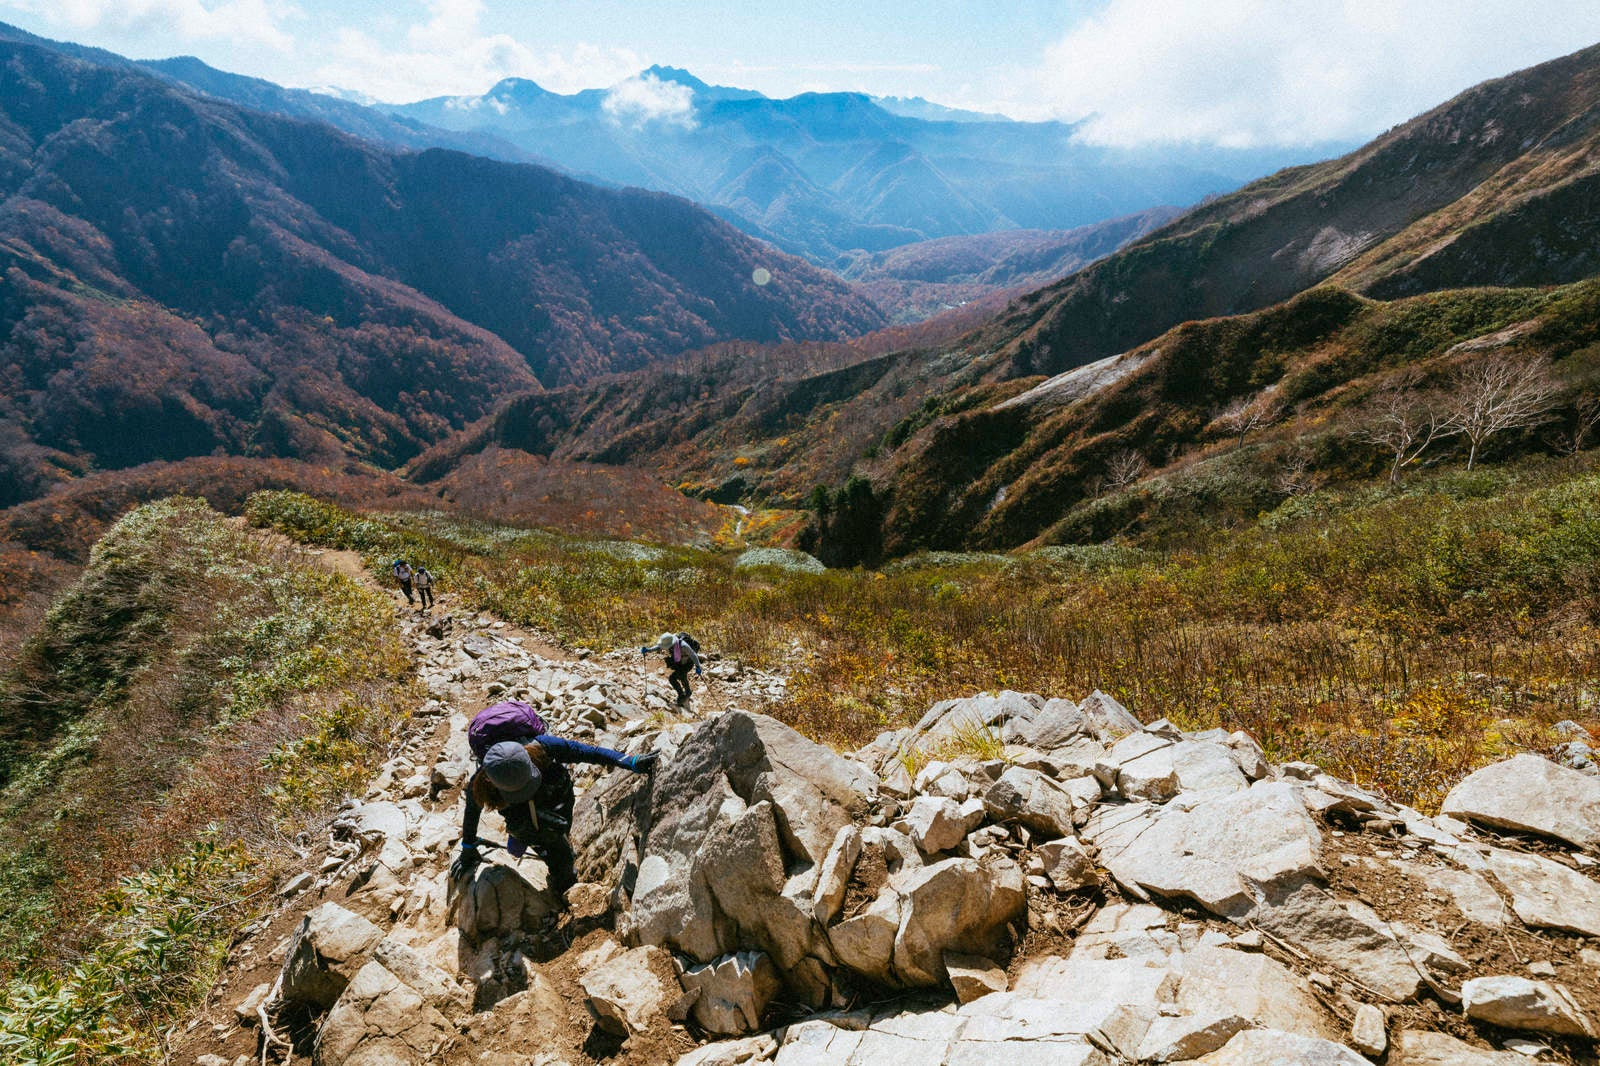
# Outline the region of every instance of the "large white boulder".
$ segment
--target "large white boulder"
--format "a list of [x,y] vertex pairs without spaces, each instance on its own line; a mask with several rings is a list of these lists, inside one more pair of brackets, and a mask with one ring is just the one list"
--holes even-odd
[[1253,1029],[1239,1032],[1221,1049],[1194,1060],[1197,1066],[1369,1066],[1368,1060],[1341,1044],[1325,1039],[1266,1029]]
[[1531,854],[1494,849],[1488,855],[1489,871],[1512,896],[1512,907],[1518,918],[1529,926],[1559,929],[1591,936],[1600,936],[1600,883],[1557,862]]
[[1442,813],[1500,828],[1532,832],[1563,840],[1581,848],[1593,850],[1600,846],[1600,778],[1564,767],[1534,754],[1522,754],[1474,772],[1452,789],[1442,805]]
[[600,1027],[619,1036],[627,1036],[646,1031],[659,1021],[664,1024],[664,1010],[668,1002],[669,989],[662,976],[671,970],[670,956],[660,948],[645,946],[620,953],[581,974],[579,982],[586,996],[586,1004]]
[[1191,898],[1218,916],[1240,919],[1251,913],[1268,893],[1285,891],[1323,875],[1317,862],[1323,838],[1290,784],[1262,781],[1243,791],[1206,793],[1190,808],[1136,804],[1099,806],[1079,835],[1099,847],[1099,862],[1121,884],[1135,893]]

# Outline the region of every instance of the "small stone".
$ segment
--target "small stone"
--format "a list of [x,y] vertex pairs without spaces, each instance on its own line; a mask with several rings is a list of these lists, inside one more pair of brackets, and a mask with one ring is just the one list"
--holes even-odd
[[1386,1020],[1382,1009],[1370,1004],[1363,1004],[1356,1010],[1351,1029],[1351,1045],[1371,1058],[1382,1055],[1387,1047]]
[[1556,969],[1554,965],[1546,960],[1537,960],[1528,963],[1527,968],[1530,973],[1539,977],[1556,977]]
[[305,890],[314,882],[314,877],[311,873],[302,872],[291,879],[279,889],[278,895],[283,898],[291,897]]

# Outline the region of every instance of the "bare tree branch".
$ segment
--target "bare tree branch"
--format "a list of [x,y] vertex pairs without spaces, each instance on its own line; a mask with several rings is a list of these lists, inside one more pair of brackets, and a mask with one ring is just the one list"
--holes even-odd
[[1548,421],[1561,387],[1541,359],[1512,352],[1501,352],[1461,367],[1456,373],[1446,401],[1445,418],[1454,431],[1468,438],[1470,445],[1467,470],[1473,469],[1480,447],[1489,437],[1507,430],[1530,427]]
[[1416,388],[1414,375],[1381,391],[1368,406],[1360,439],[1382,449],[1391,456],[1390,484],[1399,484],[1402,469],[1416,463],[1433,442],[1462,432],[1446,416],[1442,397],[1435,392],[1425,392]]
[[1568,455],[1575,455],[1584,450],[1589,436],[1600,423],[1600,395],[1588,395],[1580,398],[1575,405],[1571,429],[1560,434],[1558,440],[1561,451]]
[[1282,405],[1276,396],[1275,387],[1270,387],[1254,395],[1239,397],[1214,415],[1214,423],[1237,438],[1236,449],[1242,448],[1250,431],[1275,423],[1282,413]]
[[1148,462],[1141,454],[1130,449],[1118,453],[1109,460],[1104,484],[1108,489],[1113,490],[1136,482],[1148,471]]

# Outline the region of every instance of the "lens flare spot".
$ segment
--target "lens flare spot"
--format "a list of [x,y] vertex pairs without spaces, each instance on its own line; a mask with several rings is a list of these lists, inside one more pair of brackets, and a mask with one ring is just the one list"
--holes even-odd
[[757,267],[752,273],[752,281],[758,286],[765,286],[772,280],[772,276],[769,270],[763,267]]

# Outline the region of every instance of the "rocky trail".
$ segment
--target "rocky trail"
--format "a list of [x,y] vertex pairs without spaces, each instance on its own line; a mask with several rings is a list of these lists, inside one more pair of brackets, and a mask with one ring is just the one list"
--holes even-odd
[[[1302,764],[1270,765],[1249,736],[1145,723],[1098,691],[1079,702],[1004,691],[934,705],[917,724],[845,754],[815,744],[762,712],[784,699],[784,679],[714,659],[691,714],[675,709],[655,661],[624,651],[577,650],[484,616],[450,615],[448,599],[430,616],[400,617],[429,695],[364,797],[347,801],[320,841],[306,841],[306,871],[280,886],[277,910],[240,930],[208,1006],[172,1059],[212,1066],[301,1061],[337,1066],[439,1062],[499,1065],[676,1062],[690,1066],[979,1063],[1430,1064],[1593,1063],[1600,994],[1600,777],[1526,754],[1476,772],[1451,792],[1441,815],[1429,818]],[[556,733],[628,750],[662,752],[654,775],[584,769],[572,835],[581,880],[561,912],[538,859],[495,852],[461,885],[446,874],[458,837],[470,713],[504,696],[534,702]],[[486,815],[483,835],[504,835],[497,818]]]

